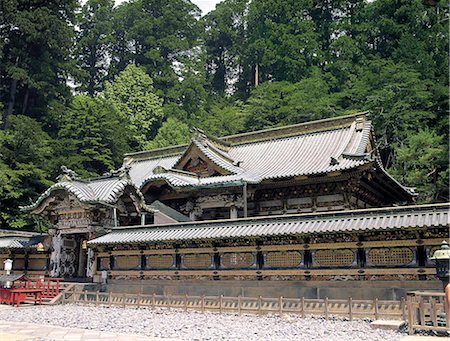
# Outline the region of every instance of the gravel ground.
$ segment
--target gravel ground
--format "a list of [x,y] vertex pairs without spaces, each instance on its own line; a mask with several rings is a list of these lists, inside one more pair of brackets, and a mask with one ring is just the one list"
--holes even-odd
[[100,330],[115,332],[142,334],[148,336],[168,338],[179,338],[185,340],[279,340],[314,341],[323,340],[330,341],[334,340],[344,341],[348,340],[371,341],[379,340],[388,341],[399,340],[401,336],[406,335],[397,332],[371,329],[367,321],[355,321],[331,320],[327,321],[322,318],[300,318],[294,315],[285,315],[281,317],[274,315],[262,316],[212,313],[190,312],[160,308],[154,310],[144,309],[95,307],[75,305],[41,306],[20,309],[9,309],[0,311],[0,320],[7,320],[56,325],[66,327]]

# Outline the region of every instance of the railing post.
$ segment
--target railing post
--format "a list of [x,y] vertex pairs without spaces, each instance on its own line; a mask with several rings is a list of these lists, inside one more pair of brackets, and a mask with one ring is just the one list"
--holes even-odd
[[56,295],[60,294],[59,293],[60,284],[60,280],[58,279],[56,279]]
[[201,297],[201,310],[204,314],[205,308],[205,297],[203,294]]
[[261,315],[262,313],[262,296],[259,296],[258,299],[258,315]]
[[185,294],[184,303],[184,311],[187,311],[188,305],[188,298],[187,294]]
[[446,327],[449,328],[450,328],[450,303],[447,298],[447,296],[445,296],[443,301],[444,309],[443,309],[445,314],[446,320]]
[[412,299],[411,296],[408,296],[407,298],[408,312],[408,325],[409,335],[413,335],[414,333],[414,329],[413,324],[414,326],[414,321],[415,309],[413,309]]
[[96,291],[96,296],[95,305],[98,306],[99,304],[99,290]]
[[88,290],[84,290],[84,298],[85,304],[88,304],[87,291]]
[[125,309],[126,305],[126,293],[124,293],[123,296],[123,306]]
[[325,319],[327,320],[329,319],[328,312],[328,297],[325,297],[324,303],[324,307]]
[[305,300],[303,295],[301,298],[301,317],[304,318],[306,313]]
[[241,295],[239,295],[238,298],[238,313],[240,317],[241,314]]
[[110,308],[112,304],[112,293],[113,292],[109,291],[108,296],[108,304]]
[[374,308],[375,321],[376,320],[380,319],[379,318],[378,305],[378,298],[375,298],[373,302]]
[[437,317],[436,300],[433,298],[431,298],[430,314],[433,326],[438,326],[437,321]]
[[155,309],[156,303],[156,299],[155,295],[156,295],[153,291],[152,298],[152,309]]
[[140,302],[141,304],[140,300],[141,302],[141,298],[140,294],[141,296],[140,291],[137,295],[137,308],[140,308]]
[[401,302],[402,318],[405,322],[407,318],[406,309],[406,305],[405,298],[403,297],[401,298]]
[[279,296],[279,312],[280,316],[282,315],[283,307],[283,296]]
[[424,326],[425,324],[425,310],[424,301],[422,296],[419,297],[420,302],[419,305],[420,321],[420,325]]
[[348,301],[349,309],[349,321],[353,321],[353,314],[352,303],[353,305],[352,301],[352,297],[349,297]]
[[219,298],[219,310],[221,314],[222,312],[223,297],[222,293]]
[[170,297],[172,295],[168,294],[167,295],[167,305],[170,311],[171,306],[171,302]]

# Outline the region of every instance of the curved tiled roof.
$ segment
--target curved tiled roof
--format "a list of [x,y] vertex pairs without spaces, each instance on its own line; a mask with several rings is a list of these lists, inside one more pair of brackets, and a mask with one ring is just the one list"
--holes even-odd
[[256,217],[233,220],[194,222],[166,225],[131,228],[118,228],[103,236],[90,241],[89,245],[136,243],[188,240],[201,240],[227,238],[248,238],[264,236],[298,235],[302,234],[340,232],[366,231],[373,230],[386,230],[408,228],[420,228],[450,226],[449,215],[450,203],[429,205],[396,207],[348,211],[342,211],[266,217]]
[[26,237],[22,236],[14,236],[0,237],[0,249],[15,249],[32,248],[36,246],[39,242],[43,242],[47,235],[37,235],[33,236]]
[[[82,202],[95,202],[114,203],[127,184],[133,185],[139,192],[146,184],[156,181],[163,181],[173,187],[189,187],[194,188],[236,186],[245,183],[255,184],[269,179],[283,179],[300,176],[313,176],[355,169],[361,166],[371,164],[389,179],[394,187],[402,193],[402,197],[411,197],[414,193],[394,180],[383,168],[375,150],[372,155],[365,153],[372,137],[372,124],[367,119],[365,113],[351,115],[277,128],[224,137],[219,139],[206,136],[202,133],[193,138],[190,145],[170,147],[151,151],[127,154],[122,168],[126,168],[129,179],[112,177],[81,181],[77,180],[60,182],[52,186],[40,196],[34,204],[23,209],[34,209],[54,191],[61,189],[73,194]],[[231,174],[225,175],[200,177],[195,174],[176,169],[179,161],[195,146],[211,162]]]
[[[151,181],[163,179],[172,186],[176,187],[191,186],[205,186],[238,182],[258,183],[267,179],[279,179],[300,176],[311,176],[352,169],[374,161],[365,151],[370,135],[372,127],[370,121],[366,120],[364,114],[353,115],[270,130],[221,138],[225,141],[230,141],[227,151],[223,151],[216,147],[205,138],[200,140],[194,139],[191,143],[196,145],[211,161],[233,174],[198,178],[186,176],[163,175],[159,173],[156,177],[153,171],[156,167],[161,166],[169,170],[177,165],[180,159],[189,149],[190,145],[183,147],[178,146],[171,149],[165,148],[162,155],[157,151],[144,152],[128,155],[127,163],[131,166],[130,175],[132,180],[139,188]],[[267,135],[260,135],[265,131]]]
[[39,206],[41,202],[50,196],[54,192],[58,190],[64,190],[75,196],[79,201],[88,203],[93,202],[100,202],[111,204],[115,202],[121,194],[126,186],[129,185],[134,186],[129,179],[121,179],[118,177],[113,177],[109,178],[104,178],[88,181],[65,181],[59,182],[51,186],[43,193],[40,196],[32,205],[22,207],[23,210],[31,210]]

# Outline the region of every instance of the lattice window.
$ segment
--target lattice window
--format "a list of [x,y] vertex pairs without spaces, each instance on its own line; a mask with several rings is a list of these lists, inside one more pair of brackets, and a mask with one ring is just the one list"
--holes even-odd
[[141,261],[140,256],[136,255],[124,255],[122,256],[116,256],[114,260],[114,268],[117,269],[121,269],[125,270],[130,269],[139,269],[141,266]]
[[147,268],[155,268],[159,269],[170,268],[172,267],[174,263],[174,259],[173,255],[151,255],[147,256]]
[[224,253],[221,257],[221,265],[227,268],[244,268],[251,267],[253,266],[255,262],[255,258],[253,253]]
[[183,257],[183,265],[187,268],[204,268],[206,269],[211,267],[212,263],[212,256],[209,254],[185,254]]
[[98,260],[98,270],[110,270],[110,258],[108,257],[99,257]]
[[302,255],[297,251],[285,251],[281,252],[266,252],[265,257],[264,265],[268,267],[276,267],[280,268],[287,267],[295,267],[299,266],[302,260]]
[[46,270],[47,264],[47,259],[45,258],[36,258],[30,257],[28,261],[28,269],[31,270]]
[[315,262],[320,266],[346,266],[351,265],[354,261],[354,252],[349,249],[344,249],[342,250],[319,250],[315,252],[313,257]]
[[403,265],[410,264],[414,259],[414,255],[413,251],[409,248],[405,247],[400,247],[396,248],[378,248],[369,250],[368,255],[368,259],[370,263],[380,265]]

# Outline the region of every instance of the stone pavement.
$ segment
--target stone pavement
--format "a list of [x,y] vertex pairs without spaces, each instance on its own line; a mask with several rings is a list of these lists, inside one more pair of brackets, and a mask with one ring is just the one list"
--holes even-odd
[[141,335],[113,333],[109,332],[84,329],[59,327],[59,326],[46,325],[23,322],[15,322],[0,320],[0,340],[3,341],[36,340],[43,341],[57,340],[84,341],[105,340],[124,341],[174,341],[179,339],[147,337]]
[[446,337],[430,336],[411,335],[410,337],[409,335],[401,338],[400,341],[444,341],[444,340],[448,341],[450,339]]

